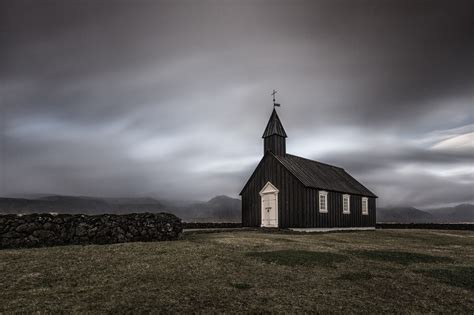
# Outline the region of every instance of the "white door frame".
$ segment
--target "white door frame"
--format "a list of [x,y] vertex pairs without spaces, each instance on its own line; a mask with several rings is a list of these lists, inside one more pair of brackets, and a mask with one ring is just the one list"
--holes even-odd
[[[261,197],[261,227],[278,227],[278,195],[279,191],[271,182],[267,182],[259,193]],[[268,210],[269,209],[265,209],[264,202],[264,195],[268,195],[272,193],[275,197],[275,205],[272,210],[273,211],[275,212],[275,222],[274,224],[270,224],[267,222],[264,223],[263,219],[264,217],[264,212]]]

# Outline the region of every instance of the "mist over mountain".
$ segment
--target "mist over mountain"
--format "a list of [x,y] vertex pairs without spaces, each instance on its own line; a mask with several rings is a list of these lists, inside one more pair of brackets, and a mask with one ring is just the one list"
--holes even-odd
[[224,195],[220,195],[213,198],[207,202],[195,203],[185,208],[184,214],[188,217],[188,221],[205,222],[241,222],[241,200],[233,198]]
[[380,208],[377,209],[377,222],[386,222],[409,223],[467,223],[474,222],[474,205],[470,204],[461,204],[453,207],[448,207],[428,209],[421,210],[413,207],[402,207]]
[[199,202],[159,200],[150,197],[138,198],[107,198],[75,196],[61,196],[55,195],[47,196],[39,195],[38,198],[0,198],[0,214],[35,213],[48,212],[74,214],[86,214],[90,215],[107,213],[116,214],[148,212],[166,212],[173,213],[185,221],[214,222],[240,222],[240,200],[226,196],[217,196],[206,202]]
[[454,207],[447,207],[430,209],[424,210],[427,212],[435,216],[441,221],[452,222],[450,221],[465,222],[474,222],[474,205],[470,204],[461,204]]
[[[79,196],[37,195],[26,198],[0,198],[0,214],[22,213],[49,212],[92,215],[105,213],[122,214],[136,212],[166,212],[173,213],[187,222],[241,222],[241,200],[223,195],[219,195],[205,202],[177,200],[164,200],[147,197],[137,198],[130,198],[126,197],[116,198],[87,197]],[[461,204],[456,206],[420,210],[414,207],[405,206],[385,208],[377,208],[377,222],[420,223],[451,223],[474,222],[474,204]]]
[[74,214],[79,214],[116,213],[109,204],[102,199],[90,197],[66,196],[47,196],[35,199],[19,198],[0,198],[0,213],[33,213],[52,212]]
[[401,207],[397,208],[396,207],[392,208],[377,208],[377,222],[386,222],[409,223],[427,223],[436,221],[435,217],[431,214],[427,212],[417,209],[413,207]]

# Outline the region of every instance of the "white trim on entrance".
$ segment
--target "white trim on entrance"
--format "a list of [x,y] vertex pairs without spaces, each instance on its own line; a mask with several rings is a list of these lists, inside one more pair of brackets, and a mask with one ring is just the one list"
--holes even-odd
[[[279,191],[271,182],[267,182],[259,193],[261,197],[261,227],[278,227],[278,195]],[[274,224],[264,224],[263,220],[265,207],[264,204],[264,195],[269,195],[272,194],[275,196],[275,202],[274,206],[272,210],[275,211],[275,220]]]
[[267,182],[259,193],[261,197],[264,194],[268,193],[272,193],[276,192],[278,195],[279,191],[271,182]]
[[308,233],[317,232],[324,232],[345,231],[365,231],[374,230],[375,232],[376,228],[374,227],[336,227],[332,228],[290,228],[290,230],[297,232],[304,232]]

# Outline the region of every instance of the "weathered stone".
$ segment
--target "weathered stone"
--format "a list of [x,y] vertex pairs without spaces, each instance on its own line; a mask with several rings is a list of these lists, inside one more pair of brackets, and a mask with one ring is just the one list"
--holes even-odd
[[121,234],[121,235],[125,233],[125,231],[120,227],[118,227],[115,229],[116,233]]
[[28,235],[28,240],[33,243],[35,243],[39,242],[39,239],[36,237],[32,235],[30,235],[29,237]]
[[87,244],[91,243],[102,244],[133,241],[146,241],[169,240],[177,239],[182,231],[182,224],[180,219],[173,215],[164,213],[155,214],[147,213],[119,215],[99,215],[95,216],[79,215],[57,214],[5,215],[0,215],[0,248],[9,248],[74,244]]
[[20,238],[23,236],[19,233],[14,231],[10,231],[10,232],[5,233],[0,237],[5,238]]
[[87,224],[83,223],[78,223],[80,224],[76,227],[75,234],[80,237],[84,236],[88,234],[89,226]]
[[87,233],[89,237],[91,237],[95,235],[96,235],[96,234],[98,230],[98,228],[96,227],[92,227],[94,228],[89,229]]
[[52,238],[54,235],[54,233],[50,231],[46,230],[36,230],[33,232],[33,236],[37,237],[37,238],[45,240],[48,239]]
[[34,224],[30,223],[23,223],[16,227],[15,231],[22,233],[27,232],[31,232],[35,230],[36,226]]
[[47,222],[43,224],[43,229],[48,230],[53,229],[54,225],[50,222]]

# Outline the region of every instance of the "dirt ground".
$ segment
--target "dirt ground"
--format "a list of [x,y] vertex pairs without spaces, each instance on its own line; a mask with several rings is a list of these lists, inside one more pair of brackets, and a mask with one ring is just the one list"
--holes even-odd
[[34,249],[0,250],[0,312],[90,312],[94,313],[141,312],[329,312],[411,313],[415,312],[458,313],[474,313],[474,231],[400,230],[378,230],[376,231],[306,234],[270,233],[255,231],[235,231],[215,233],[186,233],[180,241],[56,247]]

